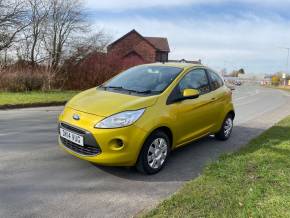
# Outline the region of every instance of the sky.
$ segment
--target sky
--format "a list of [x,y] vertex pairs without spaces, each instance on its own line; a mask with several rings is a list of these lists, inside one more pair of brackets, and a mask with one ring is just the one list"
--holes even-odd
[[229,72],[235,69],[243,68],[250,74],[269,74],[281,71],[289,71],[287,68],[287,51],[286,47],[290,47],[290,1],[282,0],[189,0],[86,0],[86,10],[89,18],[95,29],[102,29],[112,36],[113,40],[117,39],[128,32],[134,29],[144,36],[148,36],[167,37],[171,48],[170,59],[179,59],[196,60],[201,59],[203,63],[219,71],[224,68]]

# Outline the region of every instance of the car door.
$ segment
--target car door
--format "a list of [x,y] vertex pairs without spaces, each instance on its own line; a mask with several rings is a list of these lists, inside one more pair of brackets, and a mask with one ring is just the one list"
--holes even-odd
[[221,123],[224,119],[225,118],[223,112],[224,114],[224,106],[226,105],[227,95],[226,97],[226,92],[223,86],[224,86],[224,82],[222,78],[216,73],[213,71],[209,69],[207,69],[211,86],[212,92],[210,93],[213,101],[212,103],[213,108],[212,113],[214,118],[213,121],[217,126],[218,129],[221,124]]
[[175,113],[176,120],[175,127],[176,143],[177,147],[186,143],[192,140],[203,136],[209,133],[209,132],[212,127],[212,117],[210,114],[213,109],[211,106],[212,100],[210,94],[211,90],[208,77],[205,69],[199,68],[201,69],[194,69],[186,74],[180,81],[175,88],[173,92],[175,96],[182,96],[183,89],[195,89],[199,90],[200,94],[199,98],[193,99],[189,99],[175,102],[171,106]]

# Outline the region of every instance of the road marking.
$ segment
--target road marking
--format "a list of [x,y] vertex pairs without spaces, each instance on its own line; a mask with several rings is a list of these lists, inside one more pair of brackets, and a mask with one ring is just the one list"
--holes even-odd
[[236,103],[234,103],[234,106],[241,106],[251,104],[261,99],[252,99],[251,101]]
[[8,136],[6,135],[10,136],[8,135],[14,135],[20,133],[18,132],[11,132],[7,133],[0,133],[0,136]]
[[276,110],[284,106],[286,104],[284,103],[280,103],[282,104],[276,105],[276,107],[271,107],[255,113],[250,116],[249,115],[246,119],[239,122],[238,123],[239,125],[244,124],[248,122],[263,116],[274,111],[278,111]]
[[255,92],[249,95],[237,98],[236,99],[234,98],[235,101],[238,101],[246,98],[255,96],[256,95],[260,94],[260,92],[257,88],[255,91]]
[[278,90],[285,96],[290,97],[290,93],[287,92],[282,90]]

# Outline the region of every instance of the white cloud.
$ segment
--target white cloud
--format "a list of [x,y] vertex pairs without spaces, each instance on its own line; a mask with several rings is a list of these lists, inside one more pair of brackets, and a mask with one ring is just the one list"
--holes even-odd
[[165,7],[184,6],[191,5],[212,4],[231,3],[233,4],[238,3],[256,5],[267,7],[283,8],[286,6],[290,6],[290,2],[287,0],[155,0],[100,0],[86,0],[88,9],[92,9],[96,10],[119,11],[123,11],[129,9],[135,9],[155,7]]
[[[150,0],[108,0],[104,1],[94,0],[87,0],[87,6],[97,14],[101,10],[102,16],[97,18],[96,25],[105,29],[112,33],[115,39],[126,33],[132,29],[135,29],[145,36],[163,36],[169,38],[170,46],[172,51],[170,55],[172,59],[184,58],[189,59],[201,59],[206,63],[216,68],[220,69],[226,66],[230,70],[234,68],[243,67],[252,72],[259,73],[269,73],[281,70],[285,70],[286,60],[286,51],[277,47],[286,46],[290,47],[290,21],[282,17],[278,11],[284,11],[290,7],[290,1],[286,0],[160,0],[156,1]],[[180,14],[176,17],[156,18],[152,16],[148,17],[144,13],[137,16],[132,14],[126,10],[134,9],[137,15],[139,9],[152,8],[171,8],[172,11],[177,6],[184,8],[199,6],[207,4],[220,6],[221,3],[230,3],[234,8],[236,3],[245,5],[249,8],[253,9],[267,8],[267,10],[261,10],[259,16],[252,14],[248,11],[241,11],[237,17],[233,14],[222,14],[223,5],[219,14],[208,14],[196,16],[189,18]],[[120,17],[116,17],[118,14],[112,17],[109,16],[110,12],[122,12]],[[235,9],[239,10],[238,5]]]
[[217,69],[221,69],[225,66],[230,70],[234,68],[244,67],[249,71],[253,73],[269,73],[285,69],[286,57],[286,51],[277,47],[290,45],[290,34],[289,23],[278,19],[265,19],[257,18],[253,15],[250,19],[243,19],[230,21],[222,19],[194,20],[196,19],[174,21],[174,19],[167,21],[162,21],[155,19],[147,19],[143,17],[126,18],[107,20],[99,20],[96,25],[104,28],[110,32],[117,38],[134,28],[143,35],[148,36],[163,36],[168,38],[172,52],[169,56],[173,59],[179,59],[183,58],[190,59],[201,59],[207,64]]
[[[161,7],[159,6],[166,7],[182,5],[187,5],[201,3],[205,2],[202,0],[160,0],[156,1],[152,0],[108,0],[104,1],[94,0],[87,0],[87,2],[88,8],[102,10],[116,10],[120,11],[128,9],[142,8],[155,7]],[[208,0],[213,3],[222,1],[220,0]]]

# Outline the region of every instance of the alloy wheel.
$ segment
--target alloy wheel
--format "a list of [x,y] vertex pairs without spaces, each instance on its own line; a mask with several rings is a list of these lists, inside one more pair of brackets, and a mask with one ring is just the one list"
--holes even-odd
[[233,126],[233,119],[232,121],[231,117],[228,117],[226,121],[225,122],[224,129],[224,133],[225,137],[228,137],[231,133]]
[[161,168],[165,161],[167,156],[168,150],[168,145],[167,141],[163,138],[156,138],[151,144],[148,150],[147,159],[149,166],[153,169],[157,169]]

